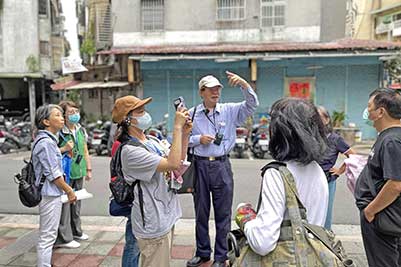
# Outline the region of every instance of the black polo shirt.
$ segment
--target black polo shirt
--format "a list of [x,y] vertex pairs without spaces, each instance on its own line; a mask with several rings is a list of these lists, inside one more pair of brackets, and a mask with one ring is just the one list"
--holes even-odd
[[401,181],[401,127],[393,127],[385,130],[380,133],[370,153],[367,164],[361,173],[357,181],[354,194],[356,199],[356,205],[361,210],[365,208],[374,198],[369,188],[368,179],[373,180],[377,193],[388,179]]

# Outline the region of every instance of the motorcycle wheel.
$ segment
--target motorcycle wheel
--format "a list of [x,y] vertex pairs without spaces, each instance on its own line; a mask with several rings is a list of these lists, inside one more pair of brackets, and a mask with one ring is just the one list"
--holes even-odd
[[102,154],[102,152],[103,150],[101,146],[99,146],[96,148],[96,152],[97,156],[101,156]]
[[0,148],[0,150],[3,154],[7,154],[10,153],[11,149],[13,146],[12,144],[6,141],[5,144],[4,142]]
[[259,159],[263,159],[264,157],[264,152],[260,151],[256,152],[253,152],[254,156]]
[[243,158],[243,151],[238,151],[237,157],[239,158]]

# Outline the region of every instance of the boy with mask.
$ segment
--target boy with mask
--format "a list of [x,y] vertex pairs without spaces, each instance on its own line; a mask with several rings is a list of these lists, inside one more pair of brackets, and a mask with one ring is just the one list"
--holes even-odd
[[[375,217],[382,211],[386,209],[395,202],[400,195],[401,189],[401,94],[394,90],[390,89],[377,89],[370,94],[367,111],[367,116],[370,121],[379,134],[375,143],[370,153],[367,164],[360,175],[356,183],[355,192],[356,204],[360,211],[361,222],[360,222],[362,235],[369,266],[392,267],[401,266],[401,237],[383,233],[375,226]],[[376,196],[372,193],[378,192]]]
[[[84,128],[79,124],[80,118],[79,108],[74,102],[68,101],[63,101],[58,105],[64,110],[65,125],[59,134],[59,146],[62,154],[67,153],[70,158],[71,156],[71,167],[69,175],[69,185],[76,191],[77,191],[83,188],[83,180],[89,181],[92,177],[91,163],[87,145],[87,134]],[[58,236],[54,247],[73,248],[77,248],[81,245],[75,240],[86,240],[90,237],[82,232],[80,215],[81,205],[81,201],[77,201],[74,205],[67,203],[62,205],[62,212],[58,232]]]

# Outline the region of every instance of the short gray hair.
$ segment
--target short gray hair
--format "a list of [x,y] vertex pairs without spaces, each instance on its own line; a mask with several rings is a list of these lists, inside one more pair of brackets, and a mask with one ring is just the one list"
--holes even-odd
[[63,113],[63,109],[59,106],[54,104],[46,104],[39,107],[36,112],[35,119],[35,125],[38,130],[43,130],[47,127],[43,124],[43,122],[45,119],[49,119],[51,113],[53,109],[57,109],[61,112]]

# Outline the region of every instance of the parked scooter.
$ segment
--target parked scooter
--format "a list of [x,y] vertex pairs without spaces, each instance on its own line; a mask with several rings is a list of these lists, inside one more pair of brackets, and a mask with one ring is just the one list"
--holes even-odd
[[9,130],[1,130],[1,137],[0,142],[2,142],[0,146],[0,150],[3,154],[7,154],[11,152],[11,150],[21,150],[25,149],[29,150],[31,145],[32,138],[31,131],[31,126],[30,122],[19,122],[12,126],[11,125]]
[[[112,124],[111,121],[105,121],[100,130],[102,131],[99,133],[97,133],[97,137],[101,138],[100,139],[100,143],[96,148],[96,153],[98,156],[105,155],[110,155],[111,153],[111,146],[109,149],[109,141],[111,125]],[[99,139],[95,139],[93,140],[97,140]]]
[[168,132],[167,129],[167,121],[169,116],[167,112],[165,115],[164,113],[163,119],[162,121],[151,126],[146,132],[147,135],[151,135],[159,139],[160,140],[167,139]]
[[99,146],[100,145],[102,136],[101,137],[102,132],[100,128],[101,128],[102,124],[103,124],[101,120],[98,120],[98,121],[90,123],[84,126],[87,132],[88,136],[87,144],[89,152],[93,154],[96,150],[97,146]]
[[269,136],[267,127],[262,127],[253,131],[252,136],[252,145],[251,150],[255,158],[263,159],[268,152],[268,147],[270,139]]
[[236,137],[235,144],[233,150],[237,155],[238,158],[243,158],[244,154],[244,153],[248,148],[248,129],[247,129],[243,127],[238,127],[236,130]]

